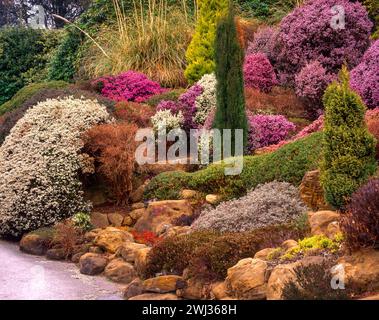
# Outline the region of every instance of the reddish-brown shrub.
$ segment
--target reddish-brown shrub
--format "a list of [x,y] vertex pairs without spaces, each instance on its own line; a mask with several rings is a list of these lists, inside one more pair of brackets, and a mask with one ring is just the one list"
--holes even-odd
[[257,89],[249,88],[245,88],[245,92],[246,108],[250,111],[254,113],[264,113],[279,114],[284,115],[288,118],[303,118],[307,116],[306,109],[304,105],[298,97],[297,97],[292,89],[285,88],[279,87],[274,87],[270,93],[261,92]]
[[257,21],[248,20],[238,17],[236,19],[236,26],[238,38],[242,49],[246,50],[250,42],[254,41],[254,33],[258,30],[259,24]]
[[379,244],[379,180],[378,178],[372,179],[355,192],[351,197],[351,201],[347,209],[347,213],[343,215],[341,222],[341,226],[346,238],[346,243],[349,248],[353,250],[362,247],[377,247]]
[[83,235],[82,231],[78,228],[76,228],[70,220],[66,220],[57,224],[54,229],[55,229],[54,237],[53,238],[52,243],[54,247],[58,247],[64,250],[66,259],[73,254],[75,250],[75,246],[83,241]]
[[377,109],[369,110],[366,114],[366,122],[369,130],[372,135],[377,139],[377,143],[376,150],[377,151],[376,155],[376,159],[379,160],[379,108],[375,108]]
[[87,131],[84,136],[85,146],[84,151],[93,156],[96,160],[96,171],[103,176],[109,185],[118,204],[124,204],[128,202],[129,195],[132,190],[132,178],[133,172],[136,166],[135,163],[134,153],[137,145],[135,141],[135,134],[138,127],[134,124],[122,123],[116,124],[106,124],[97,126]]
[[143,104],[132,102],[121,102],[116,105],[115,116],[119,119],[131,123],[135,123],[139,127],[143,128],[151,126],[150,119],[155,113],[155,109],[147,104]]

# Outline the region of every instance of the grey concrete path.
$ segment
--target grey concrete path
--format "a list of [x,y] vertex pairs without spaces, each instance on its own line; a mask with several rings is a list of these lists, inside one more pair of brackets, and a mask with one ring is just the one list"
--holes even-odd
[[17,243],[13,243],[0,240],[0,300],[30,300],[34,299],[41,300],[122,300],[122,286],[111,282],[102,277],[93,277],[80,274],[78,267],[71,263],[52,261],[47,260],[43,257],[39,257],[25,254],[19,251]]

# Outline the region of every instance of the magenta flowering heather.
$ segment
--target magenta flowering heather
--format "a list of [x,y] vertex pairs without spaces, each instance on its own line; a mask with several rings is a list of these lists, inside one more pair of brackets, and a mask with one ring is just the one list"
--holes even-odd
[[[283,81],[287,81],[292,84],[295,76],[307,63],[314,60],[318,60],[328,73],[335,74],[338,72],[344,62],[351,68],[357,65],[370,43],[370,34],[373,25],[369,18],[366,10],[362,4],[357,1],[353,2],[348,0],[310,0],[303,5],[297,8],[281,21],[278,39],[280,43],[280,52],[278,55],[278,62],[274,67],[279,70],[279,78]],[[345,26],[339,25],[341,28],[332,27],[332,22],[336,20],[336,15],[332,9],[335,6],[339,6],[344,9]]]
[[279,143],[280,141],[285,140],[288,136],[290,132],[296,129],[296,125],[288,120],[282,115],[255,115],[251,116],[248,116],[250,126],[250,130],[255,127],[254,133],[256,136],[248,140],[252,140],[256,141],[254,148],[259,148]]
[[254,36],[254,41],[250,42],[246,51],[246,55],[254,54],[259,53],[264,53],[267,57],[271,63],[273,63],[278,50],[277,45],[278,29],[274,27],[265,26],[258,29]]
[[105,76],[95,80],[92,84],[99,89],[102,95],[117,102],[122,101],[144,102],[153,95],[160,94],[167,91],[167,89],[162,88],[158,83],[151,80],[145,75],[141,73],[133,71],[128,71],[115,76]]
[[246,56],[243,69],[244,75],[245,86],[251,88],[259,89],[260,91],[267,92],[271,91],[272,87],[277,84],[277,79],[273,68],[271,64],[264,53],[257,53]]
[[350,76],[350,84],[353,90],[354,90],[361,96],[368,108],[375,108],[379,106],[379,40],[376,40],[367,51],[364,55],[361,63],[355,68],[351,71]]

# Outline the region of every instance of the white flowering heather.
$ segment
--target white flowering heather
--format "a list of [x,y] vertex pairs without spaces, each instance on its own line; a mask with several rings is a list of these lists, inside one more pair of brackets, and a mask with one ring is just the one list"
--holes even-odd
[[83,166],[79,153],[83,146],[80,136],[84,131],[97,124],[106,122],[110,119],[105,107],[96,101],[76,99],[69,97],[60,99],[46,100],[29,109],[13,128],[0,149],[0,235],[8,235],[17,236],[40,227],[50,225],[60,220],[68,217],[78,212],[89,212],[89,204],[84,201],[78,174]]
[[196,109],[196,113],[194,117],[194,122],[200,125],[203,125],[207,117],[211,110],[216,108],[216,91],[217,81],[214,73],[210,74],[206,74],[196,83],[203,88],[203,93],[197,97],[195,103]]
[[249,231],[262,227],[287,223],[293,221],[308,210],[301,200],[297,188],[286,182],[275,182],[259,185],[256,189],[251,191],[245,196],[239,199],[223,202],[215,208],[207,209],[201,213],[200,217],[196,220],[192,226],[194,230],[203,229],[210,229],[222,231],[238,232]]
[[178,112],[178,114],[174,115],[171,111],[166,109],[167,110],[161,110],[156,112],[155,114],[151,119],[151,121],[153,125],[154,130],[157,131],[162,128],[166,127],[167,132],[174,129],[180,128],[181,126],[184,122],[184,117],[181,111]]

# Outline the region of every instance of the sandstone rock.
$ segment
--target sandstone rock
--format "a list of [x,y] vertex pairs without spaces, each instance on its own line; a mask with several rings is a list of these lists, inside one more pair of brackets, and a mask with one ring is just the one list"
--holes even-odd
[[379,250],[369,249],[363,249],[356,252],[349,256],[344,256],[339,259],[337,263],[341,264],[345,273],[345,285],[353,284],[356,287],[365,291],[374,291],[374,292],[379,290]]
[[141,209],[136,209],[130,212],[129,215],[134,221],[136,221],[143,216],[146,211],[146,209],[144,208],[139,208]]
[[102,248],[111,253],[115,253],[118,247],[120,247],[123,243],[127,242],[132,241],[134,240],[132,235],[128,232],[117,229],[115,228],[109,227],[99,232],[94,241],[94,244]]
[[64,250],[59,248],[55,249],[49,249],[46,253],[46,258],[50,260],[65,260],[66,258],[66,254]]
[[296,281],[296,275],[294,269],[299,266],[306,266],[312,264],[322,264],[324,260],[321,256],[311,256],[295,262],[288,264],[284,264],[276,266],[272,271],[267,284],[267,300],[283,300],[283,290],[286,284],[291,281]]
[[180,284],[180,289],[176,290],[176,292],[177,296],[185,299],[192,300],[200,300],[206,298],[208,294],[207,289],[204,282],[200,280],[192,278],[191,278],[184,281],[180,281],[184,284]]
[[97,254],[91,253],[87,253],[82,256],[81,257],[79,261],[80,271],[83,274],[90,275],[94,275],[99,274],[103,272],[108,262],[108,260],[105,256]]
[[320,211],[316,212],[310,212],[308,215],[308,219],[311,229],[312,236],[313,235],[327,235],[327,230],[330,223],[334,222],[338,222],[340,218],[340,214],[336,212],[332,211]]
[[200,198],[200,193],[194,190],[186,189],[185,189],[180,192],[180,198],[183,199],[189,200],[194,199]]
[[120,227],[122,225],[124,218],[121,214],[117,213],[112,213],[108,214],[108,219],[111,225],[116,227]]
[[151,249],[152,248],[146,247],[147,248],[140,249],[134,252],[134,267],[138,274],[142,274],[145,269],[146,266],[148,261],[148,255]]
[[89,252],[91,253],[102,254],[104,253],[104,250],[101,248],[97,246],[92,246],[89,248]]
[[130,263],[124,261],[123,259],[119,258],[120,259],[115,259],[110,262],[109,263],[106,267],[104,273],[106,277],[115,282],[127,284],[129,283],[137,277],[137,275],[133,267]]
[[219,204],[222,200],[222,197],[218,195],[210,194],[206,196],[206,202],[210,204],[215,205]]
[[132,192],[131,192],[130,196],[130,200],[134,203],[137,203],[142,201],[143,199],[143,195],[146,187],[149,182],[149,180],[147,180],[140,186]]
[[182,277],[174,275],[167,275],[165,276],[160,276],[143,281],[143,285],[144,291],[148,292],[161,293],[166,293],[173,292],[177,289],[177,285],[178,281],[182,281]]
[[174,226],[176,227],[172,227],[165,231],[162,235],[163,238],[174,236],[184,235],[190,233],[191,229],[191,227],[189,226]]
[[134,203],[131,205],[131,209],[132,211],[134,210],[143,209],[145,208],[145,204],[142,202],[136,202],[138,203]]
[[315,211],[322,210],[329,210],[331,209],[329,205],[327,205],[324,199],[324,193],[323,189],[320,184],[320,174],[319,170],[314,170],[316,171],[311,171],[306,173],[304,177],[300,186],[300,195],[305,204],[310,208]]
[[290,239],[285,241],[281,244],[281,248],[282,248],[287,251],[287,250],[291,249],[295,247],[298,247],[299,245],[297,241]]
[[124,296],[125,299],[129,299],[136,296],[141,295],[143,292],[143,285],[141,279],[137,278],[136,278],[125,287],[123,296]]
[[131,298],[128,300],[149,300],[153,301],[162,300],[180,300],[175,294],[169,293],[164,294],[150,293],[145,293]]
[[232,295],[240,299],[255,300],[260,300],[266,298],[266,292],[268,273],[268,266],[266,262],[262,260],[258,259],[247,258],[242,260],[241,260],[233,267],[228,269],[227,273],[226,284]]
[[326,236],[332,239],[336,237],[336,235],[340,234],[341,232],[340,226],[339,223],[340,222],[334,221],[330,223],[329,223],[326,230]]
[[86,242],[93,242],[100,232],[104,230],[100,228],[96,228],[98,229],[94,229],[85,233],[84,238]]
[[258,259],[265,260],[265,261],[269,260],[269,258],[270,254],[276,250],[276,248],[266,248],[264,249],[259,251],[254,255],[254,259]]
[[118,248],[116,252],[116,256],[122,258],[127,262],[133,263],[135,259],[135,254],[138,250],[143,249],[148,247],[144,244],[140,244],[132,242],[125,242]]
[[29,233],[29,234],[24,235],[21,240],[19,245],[21,251],[29,254],[41,256],[45,254],[49,247],[50,241],[51,243],[52,238],[45,235],[42,235],[33,233]]
[[217,282],[211,285],[211,291],[213,295],[216,300],[220,300],[224,299],[229,298],[226,283],[225,285],[225,281],[221,281],[223,282]]
[[122,225],[125,226],[132,226],[134,222],[130,215],[126,215],[123,220]]
[[183,215],[187,215],[189,216],[192,214],[193,210],[190,204],[185,200],[167,200],[165,201],[159,201],[150,203],[146,211],[137,222],[134,227],[136,231],[140,232],[147,231],[151,231],[157,234],[160,232],[164,232],[167,228],[164,226],[170,226],[173,224],[174,220]]
[[109,223],[107,215],[99,212],[92,212],[90,216],[91,224],[96,228],[105,228],[109,226]]

